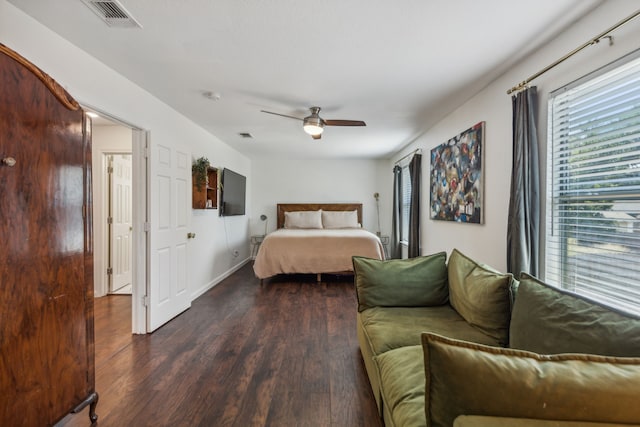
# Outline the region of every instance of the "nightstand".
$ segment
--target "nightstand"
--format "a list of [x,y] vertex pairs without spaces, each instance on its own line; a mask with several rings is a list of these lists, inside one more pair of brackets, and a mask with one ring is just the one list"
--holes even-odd
[[251,249],[251,254],[252,258],[255,258],[258,252],[260,246],[265,236],[263,235],[254,235],[250,237]]

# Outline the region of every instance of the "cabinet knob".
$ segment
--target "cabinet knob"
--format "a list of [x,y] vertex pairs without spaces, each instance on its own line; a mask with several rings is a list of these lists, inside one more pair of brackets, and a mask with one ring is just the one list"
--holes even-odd
[[12,167],[16,164],[16,160],[12,157],[6,157],[2,159],[2,164]]
[[196,237],[196,234],[191,232],[187,234],[187,238],[189,239],[192,239]]

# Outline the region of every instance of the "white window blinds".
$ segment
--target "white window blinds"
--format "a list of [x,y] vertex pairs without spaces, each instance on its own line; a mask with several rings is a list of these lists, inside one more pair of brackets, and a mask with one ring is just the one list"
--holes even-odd
[[549,102],[549,137],[547,191],[547,221],[545,259],[545,279],[549,282],[612,306],[640,314],[640,58],[614,67],[585,82],[581,81],[553,94]]

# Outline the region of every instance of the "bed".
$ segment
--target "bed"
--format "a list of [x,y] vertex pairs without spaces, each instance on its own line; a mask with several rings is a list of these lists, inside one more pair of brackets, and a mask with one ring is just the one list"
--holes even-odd
[[317,280],[321,281],[321,274],[353,274],[352,256],[356,255],[379,259],[384,259],[384,248],[378,236],[362,228],[362,204],[355,203],[321,204],[308,204],[277,204],[277,230],[267,235],[260,246],[254,264],[254,271],[257,277],[262,279],[282,274],[317,274]]

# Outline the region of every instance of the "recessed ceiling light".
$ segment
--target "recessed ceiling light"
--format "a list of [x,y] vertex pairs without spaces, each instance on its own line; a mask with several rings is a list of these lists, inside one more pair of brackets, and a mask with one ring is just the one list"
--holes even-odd
[[221,99],[221,94],[217,92],[206,91],[202,93],[203,97],[215,101],[217,101]]

